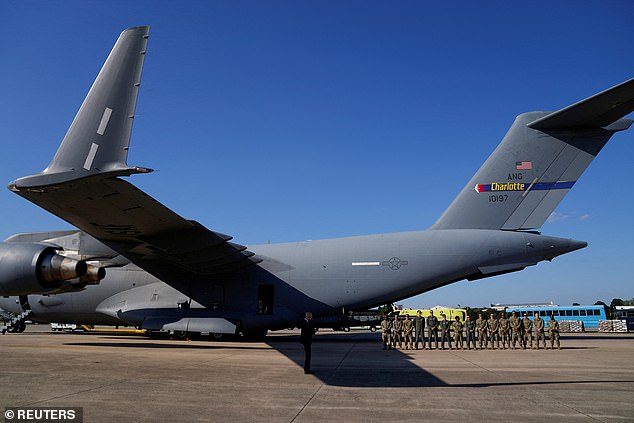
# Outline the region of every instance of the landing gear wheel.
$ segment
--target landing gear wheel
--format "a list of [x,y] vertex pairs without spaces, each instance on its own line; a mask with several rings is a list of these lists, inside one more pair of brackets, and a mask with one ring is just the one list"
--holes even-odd
[[26,323],[24,322],[20,322],[19,326],[17,328],[17,333],[23,333],[26,329]]

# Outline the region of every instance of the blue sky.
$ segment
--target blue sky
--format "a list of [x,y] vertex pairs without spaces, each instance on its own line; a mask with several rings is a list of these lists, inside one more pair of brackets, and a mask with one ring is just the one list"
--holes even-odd
[[[357,1],[212,1],[208,2],[112,1],[5,1],[0,4],[1,95],[0,110],[0,182],[39,172],[48,164],[119,33],[128,26],[152,25],[128,163],[158,169],[154,174],[134,176],[132,182],[175,211],[214,230],[233,235],[243,245],[425,229],[434,222],[502,139],[517,114],[534,110],[556,110],[633,77],[634,4],[630,1],[436,2]],[[517,273],[475,282],[460,282],[402,302],[409,307],[547,301],[563,304],[634,297],[632,269],[634,205],[631,190],[634,129],[614,136],[541,230],[545,234],[586,240],[589,247]],[[0,190],[0,239],[18,232],[64,229],[69,225],[6,190]]]

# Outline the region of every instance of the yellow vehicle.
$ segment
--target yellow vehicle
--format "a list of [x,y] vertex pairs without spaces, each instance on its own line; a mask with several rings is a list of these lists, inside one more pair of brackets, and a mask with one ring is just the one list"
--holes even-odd
[[[466,320],[467,313],[465,309],[448,308],[438,306],[430,308],[434,311],[434,316],[441,320],[441,314],[445,314],[447,320],[454,321],[456,316],[460,316],[460,321],[463,322]],[[393,311],[400,316],[410,315],[410,318],[417,316],[418,310],[420,310],[423,317],[427,318],[430,314],[430,309],[427,308],[422,308],[420,309],[415,309],[397,310]]]

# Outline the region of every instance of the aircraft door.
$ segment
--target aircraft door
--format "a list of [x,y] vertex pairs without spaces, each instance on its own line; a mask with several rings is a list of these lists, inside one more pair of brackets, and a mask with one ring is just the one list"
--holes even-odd
[[257,309],[257,315],[269,315],[273,314],[274,302],[274,285],[270,284],[263,284],[258,286]]
[[210,299],[210,307],[214,310],[218,310],[222,308],[224,304],[224,289],[222,285],[218,284],[214,284],[211,286]]

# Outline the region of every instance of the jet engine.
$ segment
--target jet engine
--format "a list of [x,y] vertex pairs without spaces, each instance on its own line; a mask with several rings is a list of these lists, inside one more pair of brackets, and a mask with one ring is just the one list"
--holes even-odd
[[84,261],[66,257],[60,254],[60,249],[45,243],[19,243],[9,242],[0,244],[0,295],[7,296],[38,294],[48,294],[80,290],[88,284],[95,284],[105,277],[105,269],[88,264]]

